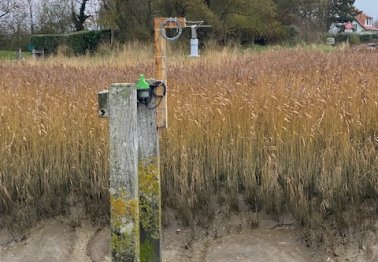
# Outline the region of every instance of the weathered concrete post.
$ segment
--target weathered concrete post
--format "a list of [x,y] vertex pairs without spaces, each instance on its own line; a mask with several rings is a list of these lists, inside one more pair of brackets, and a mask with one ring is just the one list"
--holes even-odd
[[110,157],[110,190],[111,212],[111,239],[112,261],[125,261],[136,262],[140,261],[139,216],[139,210],[138,205],[139,201],[138,186],[138,149],[137,106],[136,89],[134,84],[112,84],[108,93],[105,91],[99,93],[99,114],[103,117],[109,116],[109,135]]
[[148,106],[142,104],[138,104],[138,155],[139,161],[138,165],[139,183],[139,203],[140,220],[141,262],[150,262],[161,261],[161,196],[159,147],[158,136],[158,132],[156,124],[156,109],[148,109],[155,107],[155,99],[153,99]]
[[161,201],[158,134],[156,119],[155,98],[147,105],[137,102],[136,89],[134,84],[112,84],[109,91],[103,91],[99,93],[99,116],[104,117],[109,117],[110,147],[110,184],[112,237],[111,244],[113,261],[128,261],[157,262],[161,261]]

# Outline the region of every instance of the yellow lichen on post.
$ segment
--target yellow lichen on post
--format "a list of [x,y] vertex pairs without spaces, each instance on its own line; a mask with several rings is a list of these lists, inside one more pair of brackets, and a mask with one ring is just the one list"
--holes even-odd
[[[160,167],[158,134],[156,124],[156,110],[151,110],[144,106],[138,106],[138,180],[139,198],[140,228],[140,253],[141,261],[156,262],[161,261],[161,203],[160,180]],[[156,101],[152,100],[150,105],[153,107]]]
[[154,239],[159,239],[160,233],[160,212],[159,208],[157,208],[160,204],[160,178],[159,167],[155,164],[158,162],[154,162],[146,165],[140,162],[138,169],[139,182],[140,212],[140,223],[144,231],[151,233],[151,237]]
[[138,204],[139,200],[138,191],[138,176],[137,172],[138,166],[138,159],[137,148],[138,144],[137,135],[137,108],[136,89],[133,84],[112,84],[108,95],[109,129],[110,135],[109,139],[110,153],[110,194],[112,235],[111,237],[112,261],[125,262],[123,261],[139,262],[140,246],[139,221],[139,213]]
[[127,199],[127,195],[125,193],[121,193],[121,195],[117,197],[114,195],[111,196],[111,206],[112,214],[113,214],[120,217],[125,216],[129,216],[135,218],[137,217],[137,213],[138,199]]
[[152,159],[148,161],[139,161],[138,169],[139,183],[139,204],[141,237],[142,235],[141,244],[141,261],[160,261],[160,246],[159,246],[161,235],[161,203],[160,180],[160,173],[158,163],[158,159]]
[[157,165],[158,161],[157,159],[154,159],[150,161],[139,161],[138,168],[139,184],[139,188],[140,192],[143,192],[144,194],[155,195],[159,194],[160,189],[159,184],[159,177],[160,175],[159,170],[159,166]]
[[131,261],[129,262],[139,261],[139,218],[138,199],[133,199],[123,190],[121,190],[117,193],[112,192],[110,197],[111,205],[111,223],[112,233],[111,237],[112,255],[113,261]]

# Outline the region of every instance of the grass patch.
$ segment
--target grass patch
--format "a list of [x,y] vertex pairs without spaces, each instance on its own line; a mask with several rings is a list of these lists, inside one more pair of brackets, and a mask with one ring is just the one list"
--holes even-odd
[[[4,50],[0,50],[0,59],[4,60],[10,60],[17,59],[17,51],[10,51]],[[24,58],[31,57],[31,56],[30,52],[24,52],[26,51],[22,52],[22,57]]]

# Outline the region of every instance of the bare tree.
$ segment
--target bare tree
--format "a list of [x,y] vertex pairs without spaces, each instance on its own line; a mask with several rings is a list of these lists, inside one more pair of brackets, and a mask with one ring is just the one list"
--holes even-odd
[[32,0],[26,0],[28,7],[30,23],[30,30],[32,34],[33,34],[35,30],[34,29],[34,14],[33,9],[34,1]]
[[10,14],[18,9],[21,5],[19,2],[20,1],[12,0],[0,0],[0,19]]
[[36,26],[39,33],[46,34],[60,34],[70,32],[73,30],[74,26],[72,20],[70,3],[68,1],[54,0],[46,0],[40,1],[40,5],[37,17],[35,26]]
[[76,0],[76,1],[80,6],[79,11],[77,14],[74,7],[72,2],[72,15],[75,28],[76,31],[81,31],[85,29],[84,24],[89,17],[90,19],[91,15],[86,15],[86,10],[87,4],[89,0],[80,0],[82,1]]

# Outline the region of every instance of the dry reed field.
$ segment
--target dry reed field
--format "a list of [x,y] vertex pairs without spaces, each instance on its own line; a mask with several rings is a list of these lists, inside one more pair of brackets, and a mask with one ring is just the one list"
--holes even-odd
[[[228,206],[233,212],[240,209],[240,198],[253,211],[265,211],[278,215],[288,211],[307,228],[327,231],[325,221],[338,225],[340,229],[358,222],[365,213],[377,215],[378,208],[378,53],[338,51],[328,53],[298,48],[272,50],[256,53],[234,49],[208,51],[199,60],[190,60],[183,55],[172,55],[169,59],[169,129],[161,132],[162,189],[164,206],[174,208],[183,221],[190,225],[197,216],[215,217],[219,206]],[[107,120],[97,118],[97,92],[107,87],[113,82],[134,82],[139,74],[153,75],[152,51],[146,47],[135,48],[131,47],[118,56],[77,58],[50,58],[46,61],[0,62],[0,212],[6,214],[7,225],[28,227],[35,219],[69,212],[69,206],[78,202],[83,203],[89,215],[100,222],[108,223],[108,167]],[[355,215],[345,217],[346,210]]]

